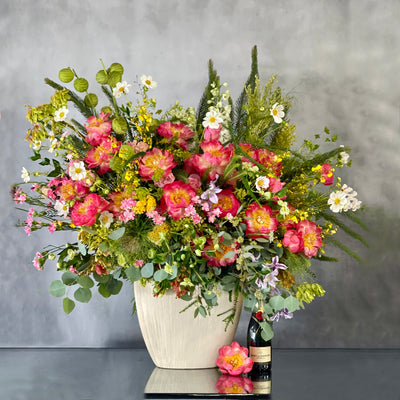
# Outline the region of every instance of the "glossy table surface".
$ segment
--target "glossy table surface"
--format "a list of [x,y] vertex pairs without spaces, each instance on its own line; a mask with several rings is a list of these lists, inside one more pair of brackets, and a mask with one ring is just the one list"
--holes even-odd
[[[45,400],[49,399],[106,400],[137,400],[149,398],[185,398],[189,399],[226,398],[242,398],[241,395],[218,395],[214,384],[220,377],[216,370],[181,371],[156,369],[145,349],[0,349],[0,400]],[[351,350],[329,349],[273,349],[272,381],[272,400],[349,399],[361,400],[370,399],[400,400],[400,350]]]

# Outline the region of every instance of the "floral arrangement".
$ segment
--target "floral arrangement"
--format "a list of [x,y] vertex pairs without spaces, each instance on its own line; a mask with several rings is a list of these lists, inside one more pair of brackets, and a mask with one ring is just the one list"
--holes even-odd
[[[63,298],[64,312],[70,313],[77,302],[89,302],[94,286],[105,298],[118,294],[124,281],[154,284],[154,296],[161,296],[169,289],[194,308],[194,316],[206,316],[217,303],[220,291],[244,295],[244,309],[261,311],[264,317],[261,323],[264,339],[272,337],[271,321],[292,317],[292,313],[324,292],[311,269],[311,260],[336,261],[326,255],[326,245],[333,244],[356,258],[356,254],[334,237],[338,229],[365,243],[362,237],[342,221],[346,217],[362,226],[356,211],[362,206],[354,190],[341,182],[336,170],[350,165],[349,148],[335,145],[337,138],[326,127],[323,135],[315,135],[315,143],[307,140],[295,150],[295,127],[288,118],[291,101],[276,85],[275,75],[264,86],[259,81],[256,48],[253,48],[251,73],[238,100],[233,103],[226,83],[222,84],[210,60],[209,80],[197,109],[184,107],[178,102],[165,112],[157,108],[156,101],[150,94],[157,85],[151,76],[142,76],[135,84],[135,100],[131,99],[132,86],[122,79],[124,68],[116,62],[107,68],[103,65],[96,78],[107,101],[100,109],[98,95],[88,91],[89,83],[70,67],[59,71],[59,80],[65,84],[73,81],[74,90],[46,78],[46,83],[56,90],[49,103],[28,108],[27,117],[32,126],[26,137],[33,151],[31,160],[39,165],[35,171],[22,168],[23,182],[13,187],[13,199],[27,214],[26,220],[20,222],[28,235],[39,229],[47,229],[51,233],[68,230],[76,233],[72,241],[61,246],[51,245],[36,253],[33,264],[40,271],[48,260],[55,260],[62,277],[50,284],[50,294]],[[322,153],[318,140],[333,147]],[[232,309],[223,318],[228,324],[233,318]],[[73,296],[67,291],[74,286]]]

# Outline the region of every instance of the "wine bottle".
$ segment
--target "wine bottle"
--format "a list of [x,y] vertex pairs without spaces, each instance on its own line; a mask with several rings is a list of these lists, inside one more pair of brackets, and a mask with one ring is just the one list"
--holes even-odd
[[253,312],[248,326],[247,343],[249,351],[249,355],[254,361],[253,367],[251,372],[251,376],[259,376],[270,375],[271,369],[271,340],[265,341],[261,336],[262,329],[259,322],[263,322],[262,310],[257,312]]

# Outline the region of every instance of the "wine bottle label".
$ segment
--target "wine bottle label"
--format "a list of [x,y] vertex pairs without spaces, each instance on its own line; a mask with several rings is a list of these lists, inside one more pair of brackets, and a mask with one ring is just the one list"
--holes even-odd
[[253,387],[252,394],[270,394],[271,392],[271,380],[266,380],[264,381],[252,381]]
[[264,347],[256,347],[250,346],[249,350],[249,355],[253,360],[256,363],[266,363],[271,362],[271,348],[270,346]]

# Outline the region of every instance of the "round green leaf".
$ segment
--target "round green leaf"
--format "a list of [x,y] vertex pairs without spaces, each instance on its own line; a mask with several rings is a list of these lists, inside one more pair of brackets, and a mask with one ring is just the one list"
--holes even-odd
[[56,297],[60,297],[64,296],[66,288],[62,281],[58,280],[54,280],[56,281],[51,282],[49,289],[49,293],[54,296]]
[[111,295],[117,295],[120,291],[123,285],[121,281],[115,279],[111,279],[107,284],[107,287]]
[[110,291],[109,290],[106,285],[107,284],[101,284],[99,285],[98,290],[101,295],[106,298],[110,297],[111,295]]
[[66,271],[62,276],[61,278],[63,283],[68,286],[73,285],[77,282],[78,276],[78,275],[70,271]]
[[284,308],[287,308],[289,312],[293,312],[297,310],[298,310],[300,304],[297,298],[293,296],[288,296],[284,301]]
[[153,277],[156,282],[159,282],[164,280],[168,278],[169,275],[165,270],[161,269],[159,270],[158,270],[154,273],[154,277]]
[[69,68],[64,68],[59,71],[59,78],[61,82],[67,83],[73,80],[74,76],[74,75],[73,71]]
[[89,289],[94,286],[94,282],[93,281],[90,277],[86,275],[81,275],[83,276],[79,276],[77,281],[80,286],[84,288],[89,288]]
[[141,274],[143,278],[150,278],[153,276],[154,268],[153,263],[148,263],[144,265],[141,270]]
[[108,78],[108,76],[106,72],[107,71],[101,70],[97,72],[96,76],[96,80],[99,84],[103,85],[107,84]]
[[113,109],[109,106],[106,106],[102,107],[101,111],[104,113],[108,113],[110,115],[114,114],[113,113]]
[[115,118],[114,118],[112,122],[112,128],[115,133],[119,134],[123,134],[127,131],[128,125],[126,119],[123,117],[119,116]]
[[70,314],[73,310],[75,307],[75,302],[67,297],[66,296],[63,300],[63,309],[66,314]]
[[271,297],[269,301],[270,306],[276,311],[282,310],[284,307],[284,299],[281,297],[283,296],[273,296],[275,297]]
[[114,87],[115,87],[118,82],[121,82],[122,78],[122,74],[120,72],[116,71],[110,71],[108,78],[108,82],[107,82],[109,86]]
[[87,80],[84,78],[77,78],[74,82],[74,88],[79,92],[85,92],[88,88],[89,85]]
[[92,108],[96,107],[98,103],[98,99],[97,95],[93,93],[90,93],[86,95],[84,99],[85,104],[89,107],[93,107]]
[[119,63],[113,63],[109,68],[110,72],[117,72],[121,74],[122,75],[124,71],[124,70],[123,66]]
[[90,289],[81,287],[74,292],[74,298],[78,301],[84,303],[85,303],[89,302],[92,296]]
[[108,282],[111,278],[111,276],[106,274],[102,275],[98,275],[97,273],[94,273],[93,276],[95,280],[96,281],[100,283],[104,283]]
[[125,270],[126,277],[132,282],[133,282],[137,281],[141,279],[141,272],[139,268],[134,266],[131,266]]

